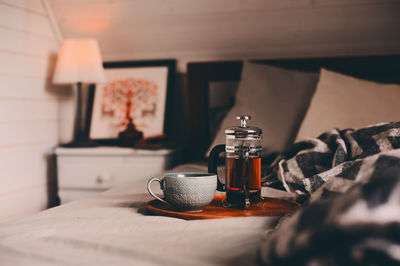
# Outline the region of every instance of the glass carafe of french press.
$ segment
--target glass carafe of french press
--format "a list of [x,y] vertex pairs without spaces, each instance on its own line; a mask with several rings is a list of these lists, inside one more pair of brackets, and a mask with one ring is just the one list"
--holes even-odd
[[260,142],[262,135],[262,131],[260,128],[248,126],[246,122],[252,118],[246,115],[235,117],[242,122],[239,126],[225,129],[226,144],[218,145],[213,148],[210,154],[208,165],[208,171],[211,173],[217,173],[217,164],[220,153],[225,152],[225,170],[226,176],[224,185],[219,179],[217,190],[222,191],[226,191],[226,196],[227,206],[247,208],[261,200],[261,152],[262,148]]

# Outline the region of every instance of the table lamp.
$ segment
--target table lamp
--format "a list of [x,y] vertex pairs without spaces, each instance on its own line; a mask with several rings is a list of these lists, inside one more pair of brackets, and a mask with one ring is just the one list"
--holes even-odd
[[53,84],[76,84],[77,90],[77,108],[75,124],[74,137],[72,142],[62,146],[73,147],[93,146],[93,143],[89,141],[87,132],[85,133],[82,124],[82,83],[86,83],[90,84],[103,82],[105,81],[103,64],[98,43],[96,39],[65,39],[60,49],[56,64],[56,67],[53,79]]

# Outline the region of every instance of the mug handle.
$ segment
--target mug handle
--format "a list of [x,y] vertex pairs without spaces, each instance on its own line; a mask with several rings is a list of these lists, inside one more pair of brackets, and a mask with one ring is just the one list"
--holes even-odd
[[156,195],[151,191],[151,187],[150,186],[153,181],[156,181],[160,183],[160,188],[163,189],[163,180],[159,179],[161,178],[153,177],[155,178],[151,178],[148,182],[147,185],[147,189],[150,194],[155,198],[160,201],[165,203],[169,205],[165,200],[161,198]]
[[221,144],[216,146],[211,150],[208,162],[208,171],[209,173],[213,173],[217,175],[217,182],[218,180],[217,186],[217,190],[222,192],[225,191],[226,187],[226,185],[219,180],[217,168],[218,164],[218,158],[219,154],[225,151],[225,144]]

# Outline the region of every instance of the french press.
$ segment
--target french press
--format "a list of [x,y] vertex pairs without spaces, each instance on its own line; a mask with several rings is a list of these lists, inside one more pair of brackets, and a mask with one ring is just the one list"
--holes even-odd
[[246,121],[251,120],[250,116],[245,115],[235,117],[242,122],[239,126],[225,129],[226,144],[218,145],[213,148],[210,154],[208,165],[208,172],[218,174],[217,170],[219,155],[225,151],[225,184],[218,179],[217,191],[226,191],[226,200],[228,206],[237,207],[243,207],[247,208],[261,200],[261,154],[262,148],[260,143],[262,135],[262,131],[260,128],[248,126]]

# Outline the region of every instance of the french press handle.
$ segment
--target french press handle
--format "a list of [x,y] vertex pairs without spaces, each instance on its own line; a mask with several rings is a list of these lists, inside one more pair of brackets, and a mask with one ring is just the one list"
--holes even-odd
[[216,146],[211,150],[208,162],[208,171],[209,173],[213,173],[217,175],[217,182],[218,180],[217,186],[217,190],[220,191],[225,191],[226,187],[226,185],[219,180],[218,173],[217,169],[218,165],[219,154],[223,152],[225,152],[225,144],[221,144]]

